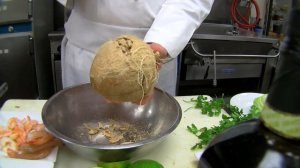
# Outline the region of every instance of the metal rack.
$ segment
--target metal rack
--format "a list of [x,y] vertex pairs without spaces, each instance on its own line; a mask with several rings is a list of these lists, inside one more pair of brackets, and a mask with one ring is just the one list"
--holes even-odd
[[184,50],[182,54],[181,69],[178,91],[178,95],[201,94],[207,94],[212,96],[226,94],[229,96],[241,92],[258,92],[267,93],[275,72],[278,59],[280,55],[277,48],[279,44],[277,39],[256,36],[251,32],[240,32],[240,34],[234,35],[231,33],[227,33],[232,30],[232,25],[212,24],[203,24],[195,33],[189,43]]

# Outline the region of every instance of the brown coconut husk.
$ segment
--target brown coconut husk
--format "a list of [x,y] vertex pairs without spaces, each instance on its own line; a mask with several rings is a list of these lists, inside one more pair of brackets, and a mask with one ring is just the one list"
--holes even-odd
[[91,67],[90,74],[91,85],[103,96],[108,100],[120,102],[129,101],[133,102],[140,101],[146,96],[147,96],[156,83],[157,81],[158,72],[156,66],[156,62],[157,54],[154,54],[152,49],[144,42],[135,36],[127,35],[118,37],[103,44],[97,51]]

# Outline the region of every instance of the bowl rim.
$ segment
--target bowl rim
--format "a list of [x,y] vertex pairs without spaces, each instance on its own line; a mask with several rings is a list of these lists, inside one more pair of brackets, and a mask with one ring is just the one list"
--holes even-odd
[[161,92],[170,98],[170,100],[174,102],[174,103],[178,109],[178,114],[176,119],[171,126],[171,127],[164,132],[154,136],[148,139],[129,144],[85,144],[77,141],[62,134],[53,127],[51,123],[48,123],[47,119],[46,118],[46,112],[51,102],[57,97],[67,91],[80,87],[85,87],[86,85],[90,85],[91,87],[90,83],[85,83],[87,84],[83,84],[65,88],[65,89],[61,90],[48,99],[44,105],[42,109],[42,119],[43,123],[45,126],[46,130],[56,137],[57,138],[68,144],[70,144],[78,146],[85,148],[97,149],[114,150],[118,149],[118,150],[122,149],[126,149],[133,148],[156,142],[164,139],[176,129],[180,122],[182,118],[182,111],[181,107],[175,98],[168,93],[156,87],[154,89],[160,92]]

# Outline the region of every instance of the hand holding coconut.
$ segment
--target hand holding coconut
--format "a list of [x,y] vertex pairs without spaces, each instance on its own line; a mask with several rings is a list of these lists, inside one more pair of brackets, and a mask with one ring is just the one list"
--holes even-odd
[[156,62],[163,54],[167,55],[167,52],[159,45],[154,43],[148,45],[136,36],[120,36],[103,44],[97,51],[91,67],[90,78],[92,86],[103,96],[108,100],[114,102],[132,102],[140,104],[145,104],[152,96],[154,87],[157,81],[159,63]]

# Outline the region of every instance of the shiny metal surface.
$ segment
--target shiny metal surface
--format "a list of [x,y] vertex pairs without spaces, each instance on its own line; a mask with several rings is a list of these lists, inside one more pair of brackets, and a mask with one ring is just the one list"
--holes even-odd
[[[34,42],[30,36],[32,35],[31,32],[21,32],[17,33],[1,34],[0,37],[0,80],[6,82],[8,89],[5,95],[0,98],[0,105],[2,105],[6,100],[11,99],[35,99],[39,96],[37,84],[36,79],[36,74],[35,67],[36,67],[34,54],[33,56],[32,51],[32,46]],[[19,85],[22,84],[22,87]]]
[[[237,94],[236,91],[240,89],[240,92],[252,90],[258,92],[267,93],[275,71],[280,54],[278,50],[279,44],[278,40],[259,35],[251,31],[237,28],[230,24],[203,23],[194,33],[189,43],[183,51],[183,57],[182,70],[186,68],[186,72],[181,73],[181,79],[186,79],[179,82],[180,95],[195,94],[195,92],[201,94],[205,93],[211,95],[233,94]],[[244,85],[228,88],[225,83],[229,83],[229,78],[233,81],[246,79],[252,81]],[[217,85],[218,88],[214,87],[212,89],[210,84]],[[240,82],[232,82],[236,84]]]
[[243,29],[239,29],[229,24],[223,24],[207,23],[203,23],[195,32],[191,38],[195,40],[199,39],[214,40],[235,41],[249,42],[270,43],[277,43],[278,41],[277,39],[269,38],[265,36],[260,36],[255,33],[255,32]]
[[198,57],[213,57],[213,53],[216,52],[216,56],[219,58],[224,57],[230,57],[251,58],[255,57],[260,58],[275,58],[279,56],[279,52],[275,49],[279,43],[277,39],[274,39],[263,36],[259,36],[252,31],[241,29],[236,28],[229,24],[223,24],[203,23],[194,33],[189,44]]
[[[182,112],[180,106],[174,98],[168,94],[156,88],[155,90],[153,99],[147,105],[141,106],[130,103],[115,104],[106,102],[89,84],[82,85],[62,90],[50,98],[43,107],[42,114],[42,119],[48,131],[58,138],[64,141],[67,147],[68,147],[76,153],[88,159],[98,161],[118,161],[128,159],[137,155],[141,155],[155,147],[155,145],[167,137],[177,126],[181,120]],[[149,131],[150,137],[142,141],[130,144],[115,145],[111,144],[104,144],[88,143],[84,142],[80,136],[78,136],[78,128],[84,123],[90,122],[107,121],[108,119],[112,119],[116,121],[125,121],[138,127]]]
[[6,82],[1,82],[0,80],[0,98],[7,92],[8,88],[8,86]]

